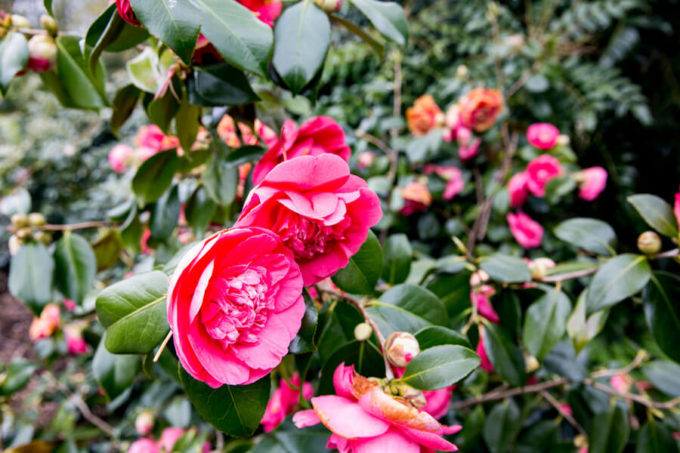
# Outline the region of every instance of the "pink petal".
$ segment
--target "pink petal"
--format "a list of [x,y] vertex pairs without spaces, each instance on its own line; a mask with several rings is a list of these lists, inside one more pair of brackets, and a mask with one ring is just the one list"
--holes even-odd
[[408,453],[420,453],[421,449],[419,444],[405,436],[395,428],[392,428],[380,436],[364,439],[358,439],[352,442],[354,453],[385,453],[389,452]]
[[314,410],[306,410],[298,412],[293,415],[293,422],[297,428],[303,428],[321,423],[321,421]]
[[404,434],[412,439],[422,446],[436,450],[443,451],[456,451],[458,450],[457,446],[444,439],[440,434],[408,428],[399,427]]
[[316,397],[311,399],[312,404],[319,418],[326,427],[334,433],[347,439],[352,439],[362,437],[372,437],[380,435],[386,432],[389,428],[390,424],[366,412],[355,402],[343,397],[334,395]]

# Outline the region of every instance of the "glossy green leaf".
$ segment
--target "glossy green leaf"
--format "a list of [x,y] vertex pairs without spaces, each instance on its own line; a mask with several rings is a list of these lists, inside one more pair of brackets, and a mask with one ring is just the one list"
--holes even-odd
[[326,363],[340,347],[354,340],[354,329],[358,323],[364,322],[364,318],[354,306],[344,301],[339,300],[323,306],[319,314],[318,327],[315,336],[315,343],[318,348],[320,358],[322,363]]
[[615,405],[605,412],[596,414],[589,435],[589,453],[619,453],[623,451],[630,433],[630,427],[628,421],[628,412],[623,405]]
[[678,238],[678,225],[672,207],[665,201],[657,196],[649,194],[637,194],[628,197],[627,201],[632,204],[636,210],[648,225],[663,235],[674,238]]
[[113,109],[110,122],[110,126],[113,133],[117,134],[120,128],[131,116],[140,98],[141,90],[133,84],[129,84],[119,89],[114,98],[112,105]]
[[227,160],[235,165],[240,165],[249,162],[254,162],[260,159],[260,158],[266,150],[260,146],[252,145],[245,145],[235,150],[227,155]]
[[571,304],[568,298],[563,292],[556,290],[548,291],[528,308],[525,319],[523,335],[524,343],[530,353],[540,360],[545,357],[560,340],[566,329],[567,320],[571,310]]
[[400,380],[415,388],[422,390],[436,390],[450,386],[461,380],[480,365],[480,357],[472,350],[458,345],[440,345],[422,351],[411,360],[406,368],[403,376]]
[[153,35],[162,41],[179,57],[187,64],[191,64],[191,59],[199,35],[200,25],[200,13],[190,0],[159,0],[150,2],[145,0],[129,0],[137,18],[149,31]]
[[655,388],[672,397],[680,397],[680,365],[669,361],[661,360],[656,360],[645,364],[642,368],[642,371],[646,378],[650,380]]
[[514,283],[527,282],[531,281],[531,275],[528,267],[526,263],[523,259],[517,257],[499,254],[496,254],[483,258],[480,264],[480,268],[488,273],[492,280],[505,283]]
[[333,385],[333,375],[338,366],[344,362],[346,366],[353,365],[356,372],[364,376],[381,377],[385,375],[384,361],[380,352],[374,344],[368,341],[361,342],[353,340],[339,347],[323,366],[319,386],[319,394],[324,394],[335,393]]
[[[146,110],[147,116],[150,122],[158,126],[164,133],[170,133],[170,126],[173,119],[180,109],[180,104],[173,93],[173,90],[168,89],[162,97],[154,97],[149,94],[145,95],[143,104]],[[173,78],[171,82],[175,87],[175,91],[181,90],[181,86],[179,82],[178,78]]]
[[54,260],[43,244],[37,243],[29,243],[22,246],[16,254],[11,258],[8,282],[9,289],[12,295],[26,304],[39,313],[40,308],[52,300],[52,280],[54,265]]
[[523,355],[521,349],[517,346],[503,329],[493,324],[486,324],[484,331],[484,343],[485,349],[490,361],[493,365],[496,372],[502,376],[507,382],[514,386],[523,385],[525,378],[525,364]]
[[196,140],[200,127],[201,108],[190,103],[185,92],[179,107],[179,108],[175,116],[175,125],[176,135],[180,142],[180,146],[185,150],[191,150]]
[[469,341],[464,335],[454,330],[441,326],[430,326],[422,329],[415,333],[415,336],[418,341],[421,351],[435,346],[444,345],[458,345],[471,348]]
[[601,310],[593,313],[586,317],[586,298],[587,290],[584,290],[579,296],[576,304],[567,322],[567,333],[572,342],[576,355],[584,348],[587,343],[600,333],[604,326],[608,317],[609,311],[608,309]]
[[305,352],[310,352],[316,349],[314,338],[315,336],[318,318],[318,310],[314,302],[306,290],[303,293],[305,304],[305,313],[303,317],[301,326],[296,336],[292,341],[289,347],[289,352],[293,354],[299,354]]
[[408,28],[408,23],[402,7],[396,2],[372,0],[351,0],[351,3],[359,9],[371,22],[384,37],[402,46],[405,45],[409,35]]
[[608,256],[613,256],[616,254],[614,248],[616,241],[616,234],[610,225],[602,221],[588,218],[573,218],[559,224],[554,230],[555,235],[560,239],[577,247],[599,255]]
[[217,429],[229,435],[237,437],[249,436],[256,430],[260,423],[269,399],[271,385],[269,375],[251,384],[234,386],[224,385],[218,388],[214,389],[192,377],[180,366],[179,371],[180,380],[186,392],[187,396],[201,417]]
[[56,38],[57,48],[57,63],[56,76],[50,72],[41,74],[46,82],[65,106],[86,109],[96,109],[108,106],[105,89],[105,68],[101,61],[91,70],[88,58],[83,54],[80,37],[68,35],[63,35]]
[[25,68],[27,64],[29,55],[26,39],[22,33],[12,32],[0,40],[0,92],[3,96],[6,94],[9,84],[17,73]]
[[647,283],[651,276],[651,270],[648,261],[644,256],[632,254],[622,254],[610,260],[600,268],[593,278],[588,288],[588,293],[586,299],[586,306],[588,314],[598,311],[613,305],[639,292]]
[[403,284],[395,286],[383,294],[379,300],[370,302],[368,310],[385,336],[394,331],[403,331],[414,333],[423,328],[432,325],[448,326],[448,317],[444,305],[435,295],[426,289],[412,284]]
[[201,184],[193,193],[186,205],[185,213],[187,220],[194,229],[197,236],[200,237],[210,222],[214,215],[217,207],[215,203],[208,194],[205,188]]
[[141,364],[141,360],[139,356],[131,355],[115,355],[109,352],[105,346],[106,336],[104,336],[97,347],[92,363],[92,369],[94,376],[109,399],[113,400],[129,389],[139,372]]
[[[326,446],[328,438],[328,431],[319,427],[300,429],[295,428],[290,422],[283,422],[280,429],[264,434],[261,439],[250,452],[253,453],[286,453],[309,452],[321,452],[327,450]],[[285,426],[290,423],[291,427]]]
[[188,80],[188,99],[194,105],[207,107],[216,106],[228,106],[239,105],[260,100],[250,85],[248,79],[243,72],[226,63],[219,64],[196,68],[193,74]]
[[275,29],[275,44],[272,62],[276,71],[289,89],[295,94],[299,93],[314,77],[321,70],[330,42],[330,22],[327,15],[311,1],[304,1],[295,4],[287,8],[276,22]]
[[76,302],[82,304],[87,293],[91,290],[95,277],[97,266],[96,256],[88,241],[81,236],[71,233],[67,233],[57,242],[54,253],[55,269],[55,283],[60,292],[67,298]]
[[214,151],[212,156],[203,175],[203,186],[210,197],[218,206],[228,206],[234,201],[239,181],[238,167],[227,160],[224,148],[220,147]]
[[123,245],[120,233],[114,229],[110,229],[92,244],[97,264],[97,272],[113,267],[116,264],[123,249]]
[[15,359],[10,361],[2,371],[2,377],[0,377],[0,395],[5,396],[10,396],[24,388],[39,367],[37,364],[24,359]]
[[132,181],[132,188],[140,202],[142,206],[159,199],[164,192],[169,188],[172,182],[178,162],[177,152],[174,148],[169,150],[160,152],[147,159],[138,169]]
[[376,284],[381,274],[383,263],[383,255],[379,242],[373,233],[369,231],[367,238],[359,251],[350,258],[348,264],[343,268],[337,271],[332,278],[334,284],[344,291],[354,294],[372,294]]
[[644,292],[644,311],[648,326],[661,350],[673,360],[680,363],[680,327],[680,278],[676,275],[665,272],[655,272]]
[[661,423],[657,423],[655,419],[651,419],[643,426],[638,435],[635,453],[655,453],[659,452],[670,453],[676,453],[680,450],[676,441],[673,436],[673,433]]
[[172,233],[177,225],[181,209],[178,185],[173,185],[170,190],[165,192],[155,203],[151,210],[151,215],[149,221],[149,225],[151,232],[153,238],[160,240],[168,238]]
[[410,272],[413,252],[407,236],[404,234],[396,234],[388,237],[384,246],[384,255],[383,278],[387,283],[396,284],[404,282],[407,278]]
[[90,69],[93,71],[103,51],[122,51],[133,47],[148,38],[148,33],[144,28],[132,26],[123,20],[117,12],[116,4],[111,4],[90,26],[86,34],[85,43],[92,49],[89,53],[89,59]]
[[273,34],[271,28],[258,19],[249,9],[235,1],[211,0],[193,0],[202,13],[200,20],[202,34],[211,42],[226,61],[239,68],[264,76],[267,71],[267,66],[273,42]]
[[470,300],[470,275],[467,271],[455,274],[437,274],[427,283],[426,288],[438,296],[444,304],[447,310],[448,315],[452,320],[471,307]]
[[518,421],[520,418],[520,409],[511,397],[494,406],[486,418],[483,431],[483,437],[491,453],[501,453],[513,451],[513,445],[522,427]]

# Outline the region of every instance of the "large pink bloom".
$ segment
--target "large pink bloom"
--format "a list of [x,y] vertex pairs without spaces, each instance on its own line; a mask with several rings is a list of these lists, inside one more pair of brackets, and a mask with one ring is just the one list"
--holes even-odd
[[459,431],[462,427],[441,425],[436,419],[426,412],[417,409],[385,393],[377,383],[355,373],[352,367],[346,367],[343,362],[334,372],[334,384],[336,395],[328,395],[311,398],[313,409],[296,413],[292,419],[298,428],[302,428],[321,423],[333,433],[328,441],[327,448],[336,448],[342,453],[382,453],[386,452],[415,453],[434,450],[445,451],[456,451],[458,447],[442,438],[443,434],[451,434]]
[[558,160],[552,156],[545,154],[532,160],[528,165],[526,169],[527,181],[527,189],[533,194],[538,197],[542,197],[545,196],[545,188],[548,182],[562,173],[562,169]]
[[195,246],[183,257],[172,276],[169,283],[167,312],[177,354],[184,369],[195,378],[215,388],[223,384],[238,385],[251,383],[263,377],[279,364],[300,327],[305,308],[302,296],[302,277],[292,251],[285,246],[277,235],[268,230],[252,227],[224,230],[211,236]]
[[538,223],[522,212],[518,212],[517,214],[509,213],[507,215],[507,220],[512,234],[520,245],[525,248],[531,248],[540,246],[543,235],[543,227]]
[[598,166],[585,169],[580,172],[581,181],[579,185],[579,197],[587,201],[592,201],[596,199],[605,188],[607,179],[607,171],[603,168]]
[[[296,372],[290,380],[291,387],[285,379],[280,379],[280,386],[273,393],[266,408],[265,413],[261,421],[265,432],[273,431],[284,419],[288,415],[292,413],[299,401],[301,381],[298,373]],[[302,392],[304,399],[309,399],[313,394],[314,390],[310,383],[306,382],[302,384]]]
[[183,429],[179,427],[169,427],[164,429],[158,441],[159,448],[164,448],[164,452],[171,452],[175,444],[184,433]]
[[141,438],[132,443],[129,448],[127,453],[160,453],[160,447],[155,443],[153,439],[147,438]]
[[348,162],[351,151],[346,143],[345,135],[342,129],[331,117],[319,116],[310,119],[298,128],[292,120],[286,120],[283,125],[279,139],[272,145],[262,157],[254,169],[252,177],[254,186],[259,184],[264,178],[277,164],[295,157],[308,155],[315,156],[323,154],[334,154]]
[[553,148],[557,141],[559,134],[559,130],[554,125],[547,123],[534,123],[527,130],[527,138],[530,144],[535,147],[543,150],[547,150]]
[[513,175],[508,183],[508,189],[511,207],[519,207],[525,202],[528,197],[528,191],[527,187],[528,177],[525,172],[521,172]]
[[357,252],[366,239],[369,229],[379,221],[382,215],[379,199],[363,179],[350,174],[349,165],[341,158],[332,154],[323,154],[315,156],[302,156],[281,163],[270,172],[249,195],[236,226],[257,226],[274,231],[293,252],[301,270],[305,287],[331,276],[348,263],[350,257]]

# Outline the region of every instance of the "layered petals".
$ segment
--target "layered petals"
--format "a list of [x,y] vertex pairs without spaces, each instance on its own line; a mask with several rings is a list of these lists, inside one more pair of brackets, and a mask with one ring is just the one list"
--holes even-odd
[[414,136],[420,136],[425,135],[432,130],[445,124],[445,117],[443,112],[435,102],[431,95],[428,94],[418,97],[413,105],[406,110],[406,116],[408,128]]
[[548,150],[554,147],[560,134],[559,130],[553,125],[549,123],[534,123],[527,130],[527,138],[529,143],[533,146],[542,150]]
[[525,172],[527,177],[526,186],[529,192],[538,197],[542,197],[545,196],[545,187],[550,180],[560,175],[562,172],[561,164],[555,157],[545,154],[532,160],[528,165]]
[[607,179],[607,171],[601,167],[591,167],[581,171],[577,179],[580,180],[578,196],[582,199],[588,201],[592,201],[596,199],[605,188]]
[[515,213],[507,213],[507,220],[512,234],[520,245],[525,248],[531,248],[540,246],[543,236],[543,227],[538,223],[522,212]]
[[500,91],[495,89],[475,88],[466,95],[461,98],[458,103],[458,110],[459,120],[462,125],[477,132],[484,132],[494,125],[498,116],[503,111],[503,97]]

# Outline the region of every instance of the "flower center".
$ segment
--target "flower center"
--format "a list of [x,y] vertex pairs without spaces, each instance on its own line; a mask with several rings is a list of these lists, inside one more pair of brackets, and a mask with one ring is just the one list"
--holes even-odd
[[323,254],[332,247],[336,242],[340,242],[344,240],[344,231],[348,228],[350,221],[347,217],[335,225],[330,226],[324,225],[322,221],[306,218],[286,210],[289,215],[283,215],[275,229],[283,241],[285,245],[293,251],[297,259],[308,260]]

